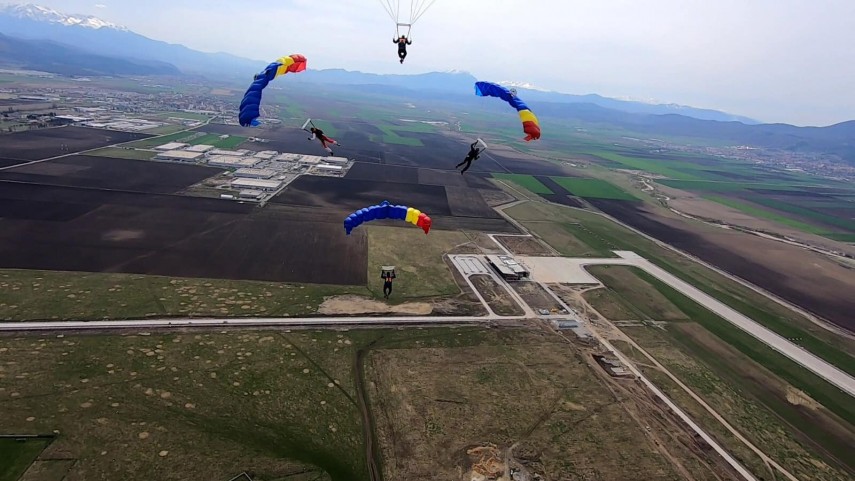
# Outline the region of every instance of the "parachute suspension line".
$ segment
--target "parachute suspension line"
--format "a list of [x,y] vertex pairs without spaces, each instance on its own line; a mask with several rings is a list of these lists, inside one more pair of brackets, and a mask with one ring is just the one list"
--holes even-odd
[[393,0],[378,0],[384,9],[393,21],[398,22],[398,17],[396,13],[399,11],[399,1],[397,0],[393,2]]
[[411,7],[410,24],[413,24],[421,18],[428,9],[436,3],[436,0],[412,0]]

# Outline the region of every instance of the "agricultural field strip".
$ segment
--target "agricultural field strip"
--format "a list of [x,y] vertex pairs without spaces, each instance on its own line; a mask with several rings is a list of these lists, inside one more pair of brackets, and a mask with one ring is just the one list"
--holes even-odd
[[[696,423],[651,381],[637,368],[633,362],[617,349],[595,329],[589,329],[604,347],[609,350],[640,380],[680,418],[685,423],[710,446],[735,470],[747,481],[760,481]],[[539,283],[567,312],[575,312],[566,304],[545,284]],[[563,338],[565,336],[559,332]]]

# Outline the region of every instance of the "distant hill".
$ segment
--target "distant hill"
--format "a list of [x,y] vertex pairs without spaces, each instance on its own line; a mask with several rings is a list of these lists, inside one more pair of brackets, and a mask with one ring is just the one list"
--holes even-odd
[[93,54],[121,58],[131,57],[136,59],[168,63],[174,65],[183,73],[203,74],[216,78],[249,78],[260,69],[261,62],[246,59],[223,53],[203,53],[178,45],[151,39],[133,32],[123,27],[89,16],[64,14],[48,8],[29,4],[0,7],[0,31],[6,35],[23,39],[49,40],[63,44],[72,45]]
[[161,62],[112,57],[93,54],[72,46],[46,40],[30,40],[15,38],[0,34],[0,65],[7,68],[11,67],[73,76],[122,75],[177,75],[181,72],[173,65]]

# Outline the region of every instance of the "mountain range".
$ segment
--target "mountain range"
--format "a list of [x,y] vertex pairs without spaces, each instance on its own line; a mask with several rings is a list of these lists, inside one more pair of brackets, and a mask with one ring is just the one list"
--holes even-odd
[[[72,75],[201,75],[221,81],[248,82],[266,63],[223,53],[206,53],[148,38],[121,26],[88,15],[69,15],[47,8],[29,4],[0,7],[0,65]],[[760,124],[755,120],[718,111],[671,104],[655,104],[609,98],[594,94],[576,95],[545,91],[523,84],[516,84],[517,91],[531,104],[536,104],[538,115],[617,125],[639,133],[707,138],[742,144],[802,151],[816,151],[837,154],[855,165],[855,121],[824,127],[798,127],[782,124]],[[417,75],[383,75],[335,69],[309,70],[288,80],[295,83],[351,87],[388,94],[396,92],[420,98],[441,98],[454,99],[464,105],[472,101],[473,85],[477,78],[466,72],[435,72]]]

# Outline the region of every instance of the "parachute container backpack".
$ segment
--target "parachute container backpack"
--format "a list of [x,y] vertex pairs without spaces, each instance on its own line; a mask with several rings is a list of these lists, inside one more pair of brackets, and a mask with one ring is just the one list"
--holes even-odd
[[426,214],[417,209],[402,205],[392,205],[385,199],[382,203],[357,210],[345,218],[344,223],[344,227],[346,235],[350,235],[353,229],[366,222],[375,220],[388,219],[402,220],[419,227],[423,230],[425,234],[428,234],[432,224],[431,218]]

